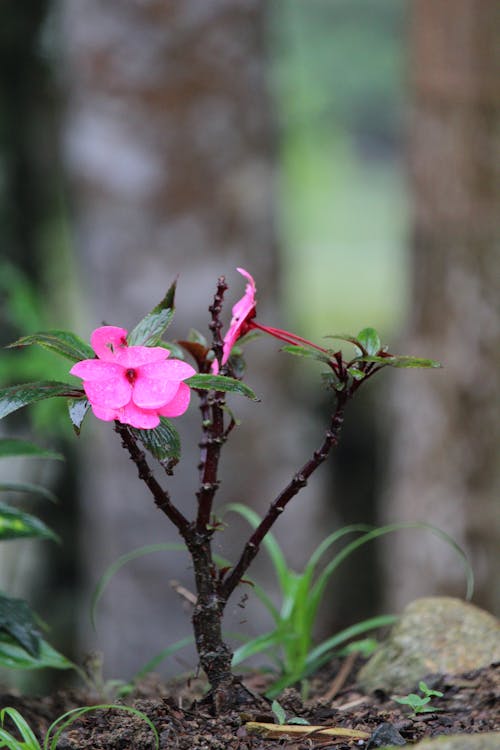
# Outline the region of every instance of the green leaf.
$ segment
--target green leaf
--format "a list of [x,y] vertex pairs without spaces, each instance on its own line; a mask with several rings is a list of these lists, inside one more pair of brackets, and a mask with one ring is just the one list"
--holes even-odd
[[162,341],[157,343],[157,345],[169,350],[171,358],[179,359],[181,360],[185,360],[185,353],[181,346],[177,342],[167,341]]
[[90,408],[90,402],[85,398],[80,398],[78,399],[68,399],[68,410],[74,431],[78,436],[80,433],[82,424],[85,417]]
[[176,286],[176,281],[170,287],[161,302],[147,315],[146,315],[128,335],[127,340],[129,345],[153,346],[157,344],[172,320],[174,315],[174,302]]
[[332,651],[342,643],[368,631],[378,628],[392,625],[399,619],[394,615],[381,615],[370,618],[348,627],[331,637],[325,640],[309,652],[307,659],[307,663],[311,672],[317,665],[319,660],[326,654],[330,655]]
[[271,709],[274,714],[279,725],[284,725],[286,722],[286,714],[284,709],[279,702],[275,699],[273,700],[271,705]]
[[40,654],[40,647],[41,637],[38,628],[36,627],[33,614],[27,603],[23,600],[6,596],[0,592],[0,631],[4,631],[8,634],[16,641],[32,656],[38,658]]
[[38,657],[33,657],[10,636],[6,635],[0,634],[0,664],[4,667],[11,669],[22,670],[47,668],[66,669],[75,668],[75,665],[54,649],[43,639],[40,640],[40,651]]
[[0,458],[24,456],[26,457],[47,458],[59,460],[64,460],[64,456],[57,452],[50,450],[43,449],[32,443],[24,440],[11,438],[0,439]]
[[17,492],[25,492],[40,495],[53,502],[57,502],[57,497],[53,492],[42,486],[34,483],[18,482],[0,482],[0,491]]
[[52,381],[40,381],[31,383],[11,386],[6,388],[0,389],[0,419],[11,413],[23,407],[35,402],[54,397],[59,397],[78,398],[83,395],[83,391],[67,383]]
[[40,750],[40,744],[26,721],[20,713],[15,709],[11,707],[6,707],[0,711],[0,722],[3,728],[5,716],[8,716],[17,729],[23,740],[22,745],[18,740],[14,739],[10,733],[5,730],[0,730],[0,739],[7,743],[6,746],[9,750]]
[[40,520],[36,517],[19,510],[6,505],[0,504],[0,541],[22,538],[34,538],[51,539],[55,541],[59,541],[58,536]]
[[435,360],[403,355],[375,356],[368,355],[370,356],[357,357],[353,362],[368,362],[379,363],[383,365],[399,368],[438,368],[442,367],[441,363]]
[[79,337],[71,332],[59,330],[51,330],[44,332],[39,332],[21,338],[6,347],[7,348],[18,348],[34,344],[38,344],[43,348],[56,353],[73,361],[80,361],[84,359],[95,358],[95,353],[91,347]]
[[259,400],[255,395],[252,389],[244,383],[233,378],[220,375],[202,374],[196,374],[183,381],[192,388],[211,390],[233,393],[247,397],[255,401]]
[[207,342],[206,337],[197,330],[191,327],[188,334],[187,338],[187,342],[199,344],[201,346],[206,349],[209,348]]
[[180,459],[181,451],[181,447],[180,438],[178,432],[170,420],[164,417],[160,417],[160,425],[152,429],[147,429],[129,428],[131,432],[154,457],[161,462],[172,460],[176,462]]
[[357,340],[364,348],[369,355],[376,355],[379,351],[381,347],[381,341],[377,331],[373,328],[368,327],[359,332],[357,336]]
[[353,378],[353,379],[358,381],[363,379],[366,375],[367,374],[354,367],[349,367],[348,366],[347,371]]
[[306,358],[309,358],[326,363],[330,363],[331,359],[326,355],[314,349],[302,346],[296,345],[286,345],[282,347],[282,351],[286,352],[293,355]]

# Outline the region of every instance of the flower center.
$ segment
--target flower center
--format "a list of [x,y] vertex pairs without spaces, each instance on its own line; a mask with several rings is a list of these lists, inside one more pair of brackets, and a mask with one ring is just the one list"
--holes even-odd
[[137,373],[135,369],[131,368],[126,370],[125,375],[130,384],[134,383],[137,377]]

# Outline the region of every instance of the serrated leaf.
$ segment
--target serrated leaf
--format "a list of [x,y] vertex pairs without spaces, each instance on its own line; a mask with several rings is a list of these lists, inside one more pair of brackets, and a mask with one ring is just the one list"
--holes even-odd
[[75,668],[75,665],[58,652],[43,639],[40,640],[40,649],[38,658],[32,656],[10,636],[0,634],[0,664],[4,667],[19,670],[48,668],[65,669]]
[[25,492],[40,495],[48,499],[53,502],[57,502],[57,498],[54,493],[39,484],[22,482],[0,482],[0,491],[17,492]]
[[20,439],[10,438],[0,439],[0,458],[24,456],[24,457],[47,458],[59,460],[64,460],[64,456],[57,452],[51,450],[43,449],[31,442]]
[[74,333],[68,331],[58,330],[50,330],[45,332],[39,332],[21,338],[6,347],[9,348],[18,348],[34,344],[38,344],[43,348],[56,353],[69,359],[76,362],[84,359],[95,358],[95,353],[89,345]]
[[293,355],[306,358],[309,358],[326,363],[330,363],[330,358],[326,355],[314,349],[302,346],[296,345],[284,345],[281,350]]
[[233,378],[220,375],[204,374],[196,374],[183,381],[192,388],[196,388],[210,390],[233,393],[244,396],[258,402],[258,400],[252,389],[244,383]]
[[368,362],[379,363],[388,366],[399,368],[440,368],[442,367],[441,363],[435,360],[402,355],[392,355],[388,356],[370,356],[358,357],[353,361],[360,362]]
[[128,335],[127,340],[129,345],[155,346],[160,339],[172,320],[174,315],[174,301],[175,295],[176,281],[170,287],[162,300],[151,312],[146,315]]
[[0,541],[23,538],[34,538],[51,539],[58,542],[58,536],[39,519],[32,515],[6,505],[0,504]]
[[130,428],[131,432],[153,456],[161,462],[171,460],[178,461],[181,453],[181,444],[179,435],[171,421],[164,417],[160,417],[160,425],[152,429],[146,429]]
[[441,368],[442,366],[440,362],[435,360],[401,355],[397,355],[390,358],[390,366],[398,368]]
[[357,340],[364,348],[369,355],[376,355],[379,351],[381,347],[381,341],[377,332],[374,328],[368,327],[359,332],[357,336]]
[[68,413],[74,430],[77,435],[79,435],[81,430],[81,426],[86,415],[90,408],[90,402],[85,398],[78,399],[68,399]]
[[16,641],[33,657],[39,657],[41,637],[39,630],[36,626],[33,614],[27,603],[23,600],[6,596],[0,592],[0,630],[8,634]]
[[0,390],[0,419],[11,413],[25,406],[38,401],[54,397],[61,397],[78,398],[84,395],[83,391],[69,384],[55,381],[40,381],[31,383],[11,386]]

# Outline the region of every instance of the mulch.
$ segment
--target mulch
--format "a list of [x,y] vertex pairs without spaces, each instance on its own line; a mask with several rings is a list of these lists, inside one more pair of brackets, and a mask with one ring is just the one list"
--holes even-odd
[[[200,680],[181,680],[165,685],[151,677],[125,702],[143,712],[153,723],[159,735],[161,750],[296,750],[352,750],[357,747],[366,750],[388,744],[411,744],[423,738],[438,735],[500,731],[500,664],[460,675],[430,675],[425,679],[428,686],[443,692],[443,698],[434,698],[432,704],[441,710],[412,716],[407,708],[394,702],[389,695],[379,690],[366,696],[356,685],[356,675],[359,663],[334,661],[310,681],[309,696],[305,701],[295,689],[287,689],[278,699],[288,718],[301,717],[314,726],[339,727],[366,733],[366,739],[322,735],[315,731],[296,737],[291,729],[287,736],[275,739],[248,732],[247,721],[277,723],[270,705],[262,701],[214,717],[201,701],[203,685]],[[152,750],[155,746],[152,731],[139,717],[124,711],[112,709],[89,712],[69,726],[59,738],[58,750]],[[0,707],[11,706],[19,710],[42,741],[51,722],[66,710],[93,702],[104,702],[97,696],[90,696],[82,691],[65,691],[41,699],[6,693],[0,696]],[[245,685],[257,695],[265,686],[263,675],[254,674],[243,680]]]

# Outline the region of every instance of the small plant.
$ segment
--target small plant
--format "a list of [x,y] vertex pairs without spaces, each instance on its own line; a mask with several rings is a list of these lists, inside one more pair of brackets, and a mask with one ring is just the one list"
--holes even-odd
[[[150,728],[154,735],[156,750],[160,747],[158,733],[152,721],[142,712],[132,707],[114,704],[100,704],[100,705],[80,707],[66,712],[55,720],[48,729],[42,746],[24,718],[15,708],[7,707],[0,711],[0,750],[7,747],[7,750],[55,750],[62,733],[75,721],[85,714],[92,711],[113,709],[128,712],[141,718]],[[4,725],[6,716],[13,722],[22,740],[17,739],[12,733],[4,729]]]
[[279,702],[275,699],[276,700],[272,700],[271,709],[276,719],[276,723],[279,725],[291,724],[302,725],[309,725],[310,723],[305,719],[300,717],[294,716],[287,718],[285,710]]
[[406,705],[412,710],[413,716],[422,713],[440,711],[444,709],[433,707],[430,702],[432,697],[442,698],[444,693],[429,688],[424,681],[420,681],[418,686],[421,694],[411,693],[403,697],[393,696],[393,700],[399,704]]
[[[69,417],[77,434],[89,409],[100,420],[111,423],[158,508],[176,528],[192,560],[196,593],[192,622],[199,660],[211,686],[210,698],[216,712],[235,704],[243,688],[231,668],[232,654],[223,637],[222,618],[229,599],[241,582],[274,523],[340,441],[346,408],[362,386],[384,368],[440,367],[434,360],[390,354],[373,328],[365,328],[355,336],[333,335],[328,338],[352,344],[355,352],[346,358],[337,343],[330,347],[320,346],[297,335],[257,322],[256,284],[248,271],[238,269],[247,281],[244,296],[233,306],[230,326],[222,337],[221,315],[227,284],[220,276],[210,310],[211,343],[194,330],[183,340],[171,345],[163,337],[174,313],[175,283],[170,288],[161,302],[130,331],[116,326],[101,326],[91,334],[90,345],[71,332],[54,330],[23,337],[10,346],[21,347],[37,344],[72,361],[70,374],[79,379],[78,383],[42,381],[0,389],[0,417],[30,404],[54,397],[67,399]],[[237,423],[225,400],[228,393],[257,400],[251,388],[242,382],[244,367],[242,354],[235,345],[243,343],[246,334],[258,331],[281,341],[285,352],[317,361],[326,369],[321,379],[332,397],[331,411],[321,440],[272,501],[266,514],[243,544],[239,556],[231,566],[218,566],[213,551],[214,535],[220,531],[214,505],[219,486],[219,464],[223,447]],[[158,461],[168,480],[180,458],[180,438],[172,421],[187,411],[193,393],[199,398],[201,415],[200,474],[194,512],[190,518],[173,498],[149,465],[150,458]],[[333,646],[329,643],[323,652],[314,654],[316,660]],[[184,360],[190,356],[193,366]]]
[[[277,607],[259,584],[251,579],[252,590],[268,611],[275,626],[268,632],[248,641],[236,649],[233,656],[233,667],[253,656],[264,652],[269,655],[278,673],[278,678],[266,692],[267,697],[274,698],[286,687],[306,679],[335,654],[346,653],[340,647],[348,641],[376,628],[394,624],[397,617],[389,614],[376,616],[350,626],[315,645],[313,636],[320,604],[323,599],[326,586],[341,563],[361,546],[384,535],[406,529],[417,529],[429,531],[450,545],[457,553],[464,563],[469,582],[471,573],[464,555],[450,537],[431,525],[415,522],[391,524],[374,528],[361,524],[350,525],[340,529],[327,536],[313,552],[303,571],[299,573],[289,568],[284,555],[274,535],[270,531],[262,541],[273,565],[281,596],[281,607]],[[256,529],[262,520],[255,511],[241,504],[229,504],[226,509],[242,516]],[[322,570],[318,570],[323,558],[337,542],[351,535],[356,536],[329,560]],[[367,653],[378,645],[372,641],[359,645],[353,644],[355,650]]]

